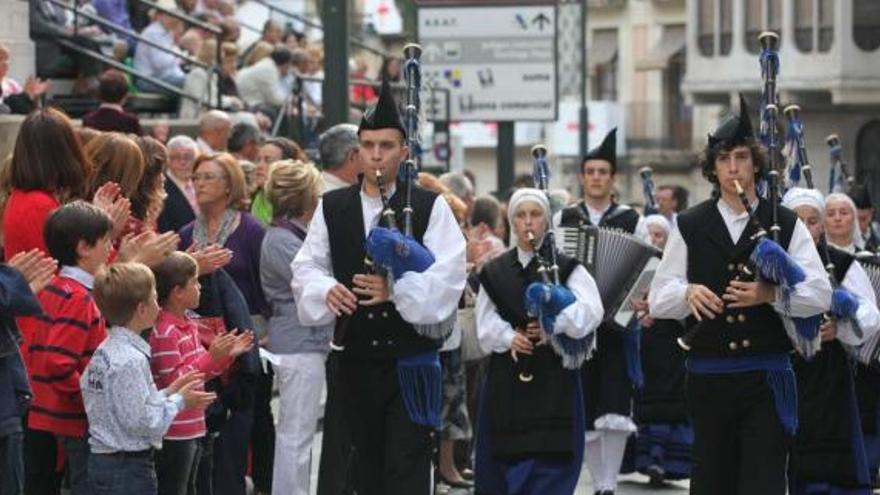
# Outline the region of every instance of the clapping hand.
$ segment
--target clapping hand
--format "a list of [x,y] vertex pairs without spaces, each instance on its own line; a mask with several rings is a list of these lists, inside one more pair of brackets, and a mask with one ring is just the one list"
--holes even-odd
[[9,260],[8,265],[20,272],[28,283],[31,291],[35,294],[42,290],[51,280],[57,268],[57,261],[47,256],[37,248],[24,252],[20,252],[14,256]]
[[195,243],[189,248],[188,252],[196,261],[198,265],[199,275],[203,275],[211,273],[227,265],[233,259],[233,251],[216,244],[212,244],[200,249],[195,249]]
[[160,234],[150,231],[145,231],[135,235],[129,235],[123,238],[117,257],[118,261],[134,261],[139,262],[151,267],[159,264],[172,252],[177,248],[180,238],[178,234],[172,231],[167,232]]

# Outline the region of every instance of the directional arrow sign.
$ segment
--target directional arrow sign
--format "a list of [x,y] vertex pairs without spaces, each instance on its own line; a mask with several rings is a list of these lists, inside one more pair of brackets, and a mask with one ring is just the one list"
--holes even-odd
[[545,25],[549,25],[551,22],[550,18],[542,12],[541,12],[531,20],[533,24],[537,23],[540,31],[544,31]]
[[535,0],[535,4],[493,5],[494,1],[481,0],[455,5],[435,6],[420,6],[418,12],[418,29],[419,41],[425,48],[422,66],[425,74],[436,74],[435,81],[439,88],[448,89],[450,121],[494,121],[555,120],[557,109],[556,22],[556,7],[541,0]]

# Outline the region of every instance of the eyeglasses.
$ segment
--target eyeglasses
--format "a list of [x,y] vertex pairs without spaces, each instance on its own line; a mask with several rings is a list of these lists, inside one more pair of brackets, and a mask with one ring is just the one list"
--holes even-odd
[[225,175],[214,173],[208,172],[206,173],[196,173],[191,176],[191,180],[194,182],[202,181],[209,182],[220,179],[226,179]]

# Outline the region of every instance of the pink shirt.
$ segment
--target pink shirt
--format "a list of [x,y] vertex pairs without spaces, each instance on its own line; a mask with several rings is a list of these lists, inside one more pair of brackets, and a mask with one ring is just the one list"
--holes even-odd
[[[207,378],[219,376],[231,363],[233,359],[227,358],[215,361],[199,340],[197,322],[186,318],[182,319],[162,309],[159,315],[155,327],[150,333],[151,367],[157,388],[164,389],[179,377],[194,370],[207,374]],[[180,412],[174,420],[164,438],[171,440],[184,440],[202,437],[206,431],[205,417],[203,409],[189,409]]]

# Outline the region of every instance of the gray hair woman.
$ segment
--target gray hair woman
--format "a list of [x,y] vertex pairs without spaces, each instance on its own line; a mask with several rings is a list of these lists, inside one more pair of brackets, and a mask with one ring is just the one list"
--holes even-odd
[[309,493],[311,447],[320,411],[320,400],[325,377],[325,359],[329,350],[332,327],[306,327],[301,324],[297,315],[296,304],[290,286],[292,275],[290,265],[301,247],[306,236],[307,227],[317,206],[321,187],[320,173],[314,165],[302,161],[284,160],[272,164],[266,186],[266,192],[272,207],[274,217],[262,243],[260,261],[260,277],[264,293],[272,311],[268,326],[268,349],[280,357],[276,369],[280,397],[275,452],[285,454],[274,456],[273,490],[279,493]]

